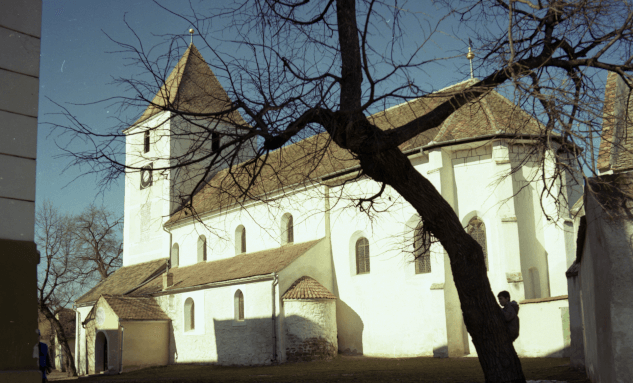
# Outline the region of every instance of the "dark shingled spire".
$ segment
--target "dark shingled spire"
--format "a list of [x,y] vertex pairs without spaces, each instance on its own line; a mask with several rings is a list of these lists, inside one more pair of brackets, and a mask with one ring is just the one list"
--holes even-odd
[[[167,108],[190,113],[217,113],[231,108],[231,101],[226,92],[220,84],[216,77],[195,46],[191,44],[174,68],[163,85],[150,104],[141,116],[134,124],[134,126],[152,117]],[[217,118],[229,123],[241,125],[247,125],[239,113],[235,111]]]

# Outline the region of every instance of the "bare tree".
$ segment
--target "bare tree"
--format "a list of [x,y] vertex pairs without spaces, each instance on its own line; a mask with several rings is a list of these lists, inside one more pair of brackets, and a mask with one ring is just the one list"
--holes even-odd
[[[451,2],[445,6],[445,19],[408,11],[402,2],[369,0],[282,1],[276,0],[243,0],[222,9],[212,9],[208,18],[199,13],[179,15],[200,30],[212,55],[211,67],[228,87],[228,94],[208,92],[203,83],[187,94],[188,99],[177,99],[167,74],[183,45],[183,37],[174,35],[165,55],[152,60],[140,41],[136,46],[119,43],[151,76],[151,81],[121,79],[133,96],[121,97],[122,107],[150,107],[136,124],[163,110],[197,128],[181,132],[169,132],[190,139],[189,149],[154,169],[160,172],[196,168],[198,173],[188,179],[198,184],[177,199],[181,214],[195,214],[194,194],[216,173],[219,165],[228,166],[219,180],[215,176],[210,187],[221,188],[228,196],[224,203],[266,198],[260,180],[278,177],[278,185],[307,182],[334,147],[339,158],[380,184],[379,193],[357,199],[360,210],[371,211],[388,185],[414,207],[423,222],[422,228],[440,242],[448,254],[466,326],[476,348],[487,382],[525,382],[521,366],[508,333],[497,330],[504,327],[503,315],[490,288],[482,248],[463,228],[454,210],[429,181],[414,168],[400,146],[438,127],[461,106],[476,104],[491,91],[507,84],[517,103],[539,122],[537,131],[524,132],[525,124],[509,122],[508,127],[520,126],[503,137],[510,139],[528,136],[537,143],[533,153],[548,171],[542,171],[543,198],[551,197],[562,205],[568,202],[560,194],[562,179],[571,173],[580,178],[579,167],[595,173],[596,138],[600,135],[603,87],[598,79],[602,70],[616,73],[631,88],[633,11],[631,4],[624,1],[553,1],[505,0]],[[418,78],[443,58],[426,55],[442,20],[457,16],[461,28],[472,30],[478,56],[477,71],[486,75],[440,93],[424,90]],[[120,160],[125,150],[125,135],[93,131],[64,108],[71,123],[60,128],[74,137],[86,138],[96,146],[84,152],[70,152],[77,164],[92,163],[91,172],[101,173],[104,186],[126,172],[139,172],[141,168]],[[375,118],[368,115],[385,107],[422,96],[435,100],[432,109],[403,124],[380,126]],[[277,148],[313,135],[298,146],[307,160],[293,174],[273,172],[284,161],[271,155]],[[211,23],[229,20],[230,39],[207,35]],[[217,147],[211,145],[220,124],[231,126]],[[254,146],[254,157],[244,162],[238,154],[243,147]],[[222,52],[220,42],[228,46]]]
[[76,248],[76,238],[73,234],[73,227],[74,223],[72,217],[62,215],[49,201],[45,201],[41,208],[36,213],[36,242],[44,259],[40,261],[38,272],[38,309],[50,323],[56,335],[63,352],[66,356],[68,367],[68,374],[75,377],[77,374],[72,355],[63,327],[57,316],[64,308],[71,304],[75,296],[75,290],[77,286],[75,282],[76,275],[73,260]]
[[122,217],[117,217],[104,207],[98,207],[90,205],[74,218],[73,234],[75,235],[77,248],[74,260],[77,276],[83,280],[104,280],[122,265],[122,243],[121,239],[122,223]]

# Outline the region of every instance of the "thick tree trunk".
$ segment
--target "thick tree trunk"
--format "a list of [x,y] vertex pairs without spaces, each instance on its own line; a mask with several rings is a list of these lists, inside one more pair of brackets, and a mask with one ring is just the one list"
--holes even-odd
[[414,169],[407,157],[399,149],[395,148],[386,152],[377,154],[360,156],[361,165],[365,173],[375,180],[390,185],[412,205],[423,219],[425,227],[439,240],[448,254],[467,330],[472,337],[487,382],[525,382],[520,362],[506,328],[505,320],[489,284],[482,249],[474,239],[466,233],[453,209],[430,182]]
[[59,321],[47,306],[40,306],[40,310],[50,322],[53,326],[54,331],[57,336],[58,341],[62,348],[62,352],[66,357],[68,365],[67,372],[68,376],[77,376],[77,372],[70,348],[68,345],[68,341],[63,331],[63,329]]
[[337,20],[341,58],[340,105],[335,124],[324,126],[334,141],[341,147],[349,150],[357,156],[364,173],[375,180],[391,186],[414,207],[423,220],[425,226],[440,242],[447,251],[467,330],[471,334],[487,382],[526,383],[520,362],[506,328],[502,312],[492,292],[486,272],[486,268],[482,250],[478,243],[466,233],[453,209],[430,182],[414,169],[407,157],[396,147],[381,151],[371,150],[377,140],[385,140],[385,133],[368,122],[361,110],[362,65],[356,17],[355,0],[337,0]]

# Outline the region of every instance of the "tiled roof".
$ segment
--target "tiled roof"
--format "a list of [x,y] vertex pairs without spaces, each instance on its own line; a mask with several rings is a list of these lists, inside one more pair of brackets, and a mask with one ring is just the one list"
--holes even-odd
[[134,297],[109,295],[105,294],[102,296],[115,313],[121,320],[169,320],[169,318],[158,304],[154,298],[150,297]]
[[631,91],[617,73],[609,72],[607,80],[603,110],[603,116],[602,129],[597,166],[599,171],[603,173],[610,170],[624,170],[633,168],[633,140],[629,137],[633,137],[633,103],[630,102]]
[[[327,133],[320,133],[272,152],[265,158],[259,158],[255,164],[234,166],[231,170],[225,169],[217,173],[194,197],[192,203],[195,213],[199,214],[232,205],[243,200],[242,192],[251,181],[254,166],[262,169],[258,179],[250,188],[248,198],[255,199],[262,198],[274,191],[299,184],[318,182],[321,177],[359,165],[350,152],[341,148],[332,141]],[[437,143],[492,134],[540,134],[541,125],[520,108],[494,90],[479,100],[464,105],[440,126],[423,133],[400,145],[401,151],[417,148],[433,142]],[[471,84],[470,80],[437,92],[388,109],[367,118],[380,129],[388,130],[411,122],[424,115]],[[171,224],[182,219],[191,219],[191,213],[183,209],[173,214],[167,224]]]
[[[137,125],[162,111],[167,107],[185,112],[198,113],[217,113],[231,108],[231,102],[227,94],[195,46],[191,44],[174,68],[163,85],[150,104],[141,116],[133,125]],[[227,116],[223,116],[222,119],[237,125],[247,125],[239,113],[236,111]]]
[[282,296],[282,299],[337,299],[334,295],[317,281],[311,277],[303,276],[295,281]]
[[[211,283],[269,274],[283,269],[322,240],[323,239],[285,246],[258,252],[241,254],[230,258],[214,261],[198,263],[190,266],[172,268],[169,273],[173,273],[173,285],[166,290],[190,287]],[[129,294],[134,296],[138,296],[162,291],[162,278],[157,278]]]
[[79,304],[84,303],[95,302],[103,294],[110,294],[121,295],[139,285],[154,276],[163,272],[166,268],[167,259],[161,259],[148,262],[120,268],[106,279],[102,281],[75,302]]

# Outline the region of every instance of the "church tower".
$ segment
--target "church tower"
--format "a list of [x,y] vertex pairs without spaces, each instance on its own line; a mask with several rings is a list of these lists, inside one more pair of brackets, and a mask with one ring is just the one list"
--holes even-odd
[[[123,267],[169,256],[170,234],[163,230],[163,225],[175,211],[181,208],[202,185],[226,165],[223,154],[235,156],[234,147],[225,147],[228,135],[234,136],[248,126],[238,111],[221,113],[231,108],[231,100],[195,46],[190,45],[140,118],[130,127],[124,131],[126,135],[126,156],[124,232],[124,250]],[[254,140],[247,145],[242,145],[234,163],[239,163],[255,155]]]

